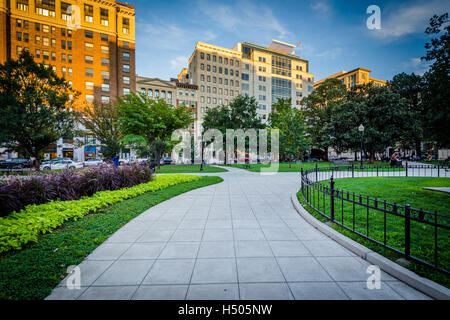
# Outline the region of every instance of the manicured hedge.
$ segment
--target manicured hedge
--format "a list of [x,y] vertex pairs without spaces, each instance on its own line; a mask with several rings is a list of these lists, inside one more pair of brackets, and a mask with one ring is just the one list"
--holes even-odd
[[129,166],[121,168],[93,168],[80,171],[66,170],[60,173],[56,173],[40,176],[33,176],[29,178],[20,179],[5,183],[0,183],[0,216],[6,216],[13,212],[17,212],[23,209],[28,205],[36,204],[36,205],[59,199],[65,201],[78,200],[85,196],[90,196],[99,191],[112,190],[118,190],[123,188],[130,187],[151,181],[152,175],[152,170],[147,166]]
[[89,197],[84,197],[80,200],[64,201],[59,200],[39,205],[32,205],[28,206],[23,210],[17,213],[13,213],[6,217],[0,218],[0,253],[9,251],[14,249],[19,250],[26,244],[30,242],[36,242],[41,234],[50,232],[54,229],[62,225],[69,220],[76,220],[88,214],[97,212],[101,209],[124,200],[132,198],[145,193],[160,190],[177,184],[199,180],[202,177],[190,175],[163,175],[159,176],[155,176],[152,181],[128,188],[112,191],[104,191],[98,192]]

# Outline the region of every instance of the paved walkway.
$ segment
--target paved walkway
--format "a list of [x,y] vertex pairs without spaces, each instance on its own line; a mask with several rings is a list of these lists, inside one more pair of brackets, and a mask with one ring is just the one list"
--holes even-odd
[[225,179],[223,183],[192,191],[169,200],[149,209],[114,234],[80,264],[82,289],[78,290],[69,290],[63,281],[47,299],[257,299],[428,299],[428,297],[383,272],[381,277],[382,283],[380,290],[368,290],[366,284],[368,263],[341,246],[312,227],[297,214],[290,201],[291,194],[299,190],[299,173],[282,173],[272,176],[265,176],[230,167],[230,172],[211,174],[221,176]]

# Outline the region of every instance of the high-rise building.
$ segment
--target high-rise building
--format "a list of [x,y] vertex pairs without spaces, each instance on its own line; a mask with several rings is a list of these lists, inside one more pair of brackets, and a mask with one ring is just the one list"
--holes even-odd
[[126,94],[135,90],[135,11],[133,6],[112,0],[0,0],[0,63],[4,63],[8,58],[17,59],[22,50],[28,50],[34,57],[36,61],[52,67],[59,76],[65,77],[75,90],[81,92],[83,101],[91,102],[95,101],[108,103],[116,96]]
[[279,99],[290,99],[293,106],[301,108],[301,99],[313,91],[314,76],[309,71],[309,62],[293,53],[295,46],[274,39],[269,46],[258,45],[249,42],[237,43],[233,49],[224,48],[202,42],[198,42],[194,51],[189,60],[188,70],[183,69],[178,77],[180,81],[187,82],[198,85],[199,105],[198,112],[199,128],[201,128],[201,121],[206,111],[219,105],[226,105],[239,95],[244,94],[255,97],[258,103],[258,113],[262,120],[266,121],[271,110],[271,106]]
[[373,71],[363,68],[357,68],[350,71],[342,71],[327,77],[318,81],[314,83],[314,88],[319,87],[324,81],[328,79],[335,78],[341,80],[348,89],[352,88],[354,86],[370,83],[371,82],[375,84],[375,86],[386,86],[386,81],[381,80],[370,77],[370,73]]

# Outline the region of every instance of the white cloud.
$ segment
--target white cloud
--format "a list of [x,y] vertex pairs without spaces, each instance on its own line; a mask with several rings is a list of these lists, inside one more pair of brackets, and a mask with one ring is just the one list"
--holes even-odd
[[339,47],[323,51],[319,53],[316,53],[315,56],[329,60],[334,60],[342,54],[344,50],[340,47]]
[[428,24],[429,19],[435,14],[439,15],[448,11],[448,2],[440,0],[432,0],[430,1],[417,1],[410,3],[399,5],[381,10],[381,25],[382,29],[378,30],[372,30],[371,33],[378,37],[390,40],[394,40],[403,36],[420,33],[423,34]]
[[188,60],[189,59],[184,56],[178,56],[170,60],[170,66],[171,70],[174,70],[178,72],[181,71],[182,68],[187,67]]
[[430,65],[430,63],[426,61],[423,61],[419,58],[411,58],[411,59],[407,61],[400,64],[402,71],[409,73],[414,72],[415,74],[422,75],[429,69]]
[[314,10],[317,11],[322,14],[327,15],[331,12],[331,7],[327,2],[323,1],[316,1],[312,3],[310,7]]
[[217,24],[217,27],[241,34],[243,30],[248,33],[253,32],[263,34],[270,34],[282,40],[286,39],[290,33],[275,16],[271,8],[267,6],[258,4],[254,4],[248,1],[240,1],[237,5],[213,4],[204,0],[198,0],[198,7],[200,12],[208,17]]

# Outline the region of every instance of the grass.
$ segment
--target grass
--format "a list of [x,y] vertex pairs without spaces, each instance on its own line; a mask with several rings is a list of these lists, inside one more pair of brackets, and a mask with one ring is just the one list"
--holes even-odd
[[41,236],[38,242],[28,246],[22,250],[8,253],[0,256],[0,300],[41,300],[48,296],[66,274],[67,267],[71,265],[78,265],[89,254],[115,232],[131,220],[149,208],[178,195],[195,189],[215,184],[224,181],[218,177],[202,177],[199,181],[181,184],[158,191],[144,194],[135,198],[118,203],[107,208],[96,214],[88,215],[77,221],[69,222],[62,227],[49,234]]
[[[224,166],[233,167],[247,170],[253,172],[261,172],[261,168],[267,168],[272,172],[276,171],[279,172],[300,172],[301,169],[306,170],[310,170],[316,168],[316,163],[312,162],[305,162],[301,163],[291,163],[291,167],[289,167],[289,163],[279,163],[278,170],[274,165],[272,168],[270,164],[251,164],[249,169],[245,164],[241,164],[223,165]],[[363,163],[370,168],[373,166],[379,166],[381,167],[379,171],[385,171],[389,169],[389,164],[380,161],[376,161],[374,165],[370,165],[366,162]],[[318,168],[326,168],[332,166],[334,166],[333,162],[317,162]],[[361,171],[359,168],[359,162],[355,164],[355,171]],[[394,169],[397,171],[402,171],[405,169]],[[369,169],[364,169],[365,172]]]
[[[446,194],[423,190],[422,187],[450,187],[450,178],[390,178],[337,179],[335,188],[402,205],[409,203],[412,207],[438,213],[443,215],[450,216],[450,197]],[[381,211],[370,209],[356,205],[354,210],[351,203],[335,198],[335,220],[343,223],[346,227],[353,228],[353,209],[355,213],[355,230],[372,238],[384,242],[384,215]],[[432,263],[434,259],[434,227],[411,221],[411,255]],[[387,213],[386,218],[386,244],[399,250],[404,251],[404,219]],[[449,232],[440,228],[438,235],[438,255],[440,267],[450,270],[450,253]],[[366,240],[334,223],[333,228],[356,241],[389,258],[395,260],[402,256]],[[428,267],[413,262],[409,268],[420,275],[428,278],[450,288],[450,281],[449,277]],[[330,211],[330,198],[316,192],[310,201],[317,208],[329,215]],[[306,209],[313,215],[323,221],[328,220],[313,210],[309,205],[305,205]],[[448,225],[449,221],[442,218],[437,222]],[[385,203],[377,201],[377,206],[383,208]],[[369,200],[370,206],[375,206],[375,201]],[[362,202],[367,204],[367,199],[363,197]],[[391,206],[387,205],[387,210],[392,210]],[[304,203],[302,198],[299,192],[299,199]],[[369,225],[365,222],[368,215]],[[327,187],[329,182],[323,182]]]
[[221,168],[205,165],[204,167],[204,171],[200,171],[200,165],[175,165],[171,166],[162,166],[158,171],[157,167],[155,173],[159,174],[180,173],[214,173],[227,172],[228,170]]

